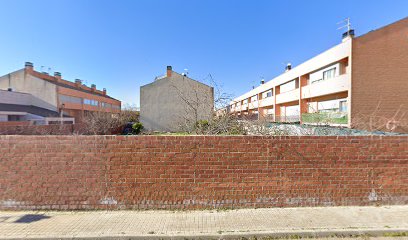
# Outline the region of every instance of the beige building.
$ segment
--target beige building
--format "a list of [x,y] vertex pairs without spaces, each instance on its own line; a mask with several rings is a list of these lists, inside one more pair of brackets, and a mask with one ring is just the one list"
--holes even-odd
[[173,71],[171,66],[168,66],[166,75],[156,78],[154,82],[140,87],[140,120],[143,124],[144,128],[150,131],[178,131],[195,123],[200,120],[207,120],[211,118],[214,110],[214,92],[212,87],[192,79],[185,74],[180,74]]
[[53,76],[46,72],[39,72],[34,69],[34,65],[30,62],[26,62],[24,68],[10,73],[0,77],[0,90],[5,90],[11,92],[15,92],[26,93],[48,104],[51,108],[51,110],[55,111],[61,115],[66,115],[74,118],[77,123],[81,122],[86,114],[94,112],[119,113],[121,110],[121,102],[113,98],[108,95],[106,89],[98,90],[94,83],[89,87],[83,84],[81,80],[77,79],[73,82],[63,79],[60,72],[55,72]]
[[408,17],[397,22],[355,38],[354,31],[350,30],[343,34],[343,39],[341,43],[303,63],[293,68],[289,64],[284,73],[267,82],[236,98],[230,103],[229,112],[236,115],[257,118],[266,118],[272,121],[283,122],[298,122],[312,124],[322,124],[339,125],[369,130],[379,130],[408,132]]
[[26,93],[11,91],[0,90],[0,126],[38,125],[59,124],[63,123],[66,124],[71,124],[75,123],[75,119],[66,115],[58,113],[57,108],[51,104],[48,103],[30,94]]

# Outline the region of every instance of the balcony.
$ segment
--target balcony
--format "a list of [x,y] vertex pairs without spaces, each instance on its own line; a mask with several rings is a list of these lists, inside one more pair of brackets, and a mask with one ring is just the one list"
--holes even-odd
[[260,99],[259,106],[262,107],[270,106],[274,105],[274,98],[273,96],[271,97],[265,98],[261,100]]
[[299,99],[299,89],[295,89],[293,90],[276,95],[276,104],[288,103],[289,102],[298,101]]
[[248,103],[249,109],[253,109],[258,108],[258,101],[256,101]]
[[322,96],[336,93],[348,91],[350,86],[349,83],[349,74],[344,74],[334,78],[318,82],[302,87],[302,98],[310,98]]
[[248,109],[248,104],[242,104],[241,107],[241,111],[247,111]]

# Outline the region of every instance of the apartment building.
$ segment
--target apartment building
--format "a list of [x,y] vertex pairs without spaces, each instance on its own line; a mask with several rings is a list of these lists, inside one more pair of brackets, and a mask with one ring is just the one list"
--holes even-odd
[[62,114],[58,113],[56,107],[55,107],[48,103],[27,93],[16,92],[10,91],[0,90],[0,125],[14,126],[31,125],[46,125],[59,123],[68,124],[75,124],[75,118],[70,117],[66,114]]
[[77,79],[73,82],[62,79],[61,73],[57,72],[52,76],[45,72],[41,72],[35,71],[32,63],[26,62],[24,68],[0,77],[0,90],[5,90],[13,92],[27,93],[47,104],[52,108],[51,110],[56,111],[59,115],[70,116],[74,118],[76,122],[81,122],[87,113],[95,112],[118,113],[121,111],[121,102],[107,95],[106,89],[101,90],[97,90],[94,84],[89,87],[83,84],[81,80]]
[[297,122],[313,124],[321,123],[370,130],[380,130],[408,132],[408,17],[399,21],[358,37],[354,37],[354,30],[350,30],[343,34],[343,38],[341,43],[301,64],[293,68],[289,63],[284,73],[267,82],[262,81],[261,85],[236,98],[230,103],[229,112],[236,115],[257,118],[265,118],[271,121],[284,122]]
[[173,71],[171,66],[167,66],[167,70],[166,75],[156,78],[153,82],[140,87],[140,120],[146,129],[152,131],[179,131],[184,126],[194,125],[198,120],[208,120],[212,117],[214,110],[214,90],[212,87],[190,78],[185,74],[181,74]]

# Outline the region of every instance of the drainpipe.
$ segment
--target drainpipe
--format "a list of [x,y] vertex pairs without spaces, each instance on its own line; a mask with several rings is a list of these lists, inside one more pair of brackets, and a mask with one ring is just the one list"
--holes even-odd
[[60,120],[60,125],[63,125],[63,110],[65,106],[65,104],[63,104],[61,105]]

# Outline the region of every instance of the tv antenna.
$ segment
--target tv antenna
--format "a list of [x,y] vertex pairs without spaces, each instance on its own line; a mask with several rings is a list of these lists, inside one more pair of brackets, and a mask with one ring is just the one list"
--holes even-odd
[[347,31],[350,31],[351,29],[351,24],[350,19],[348,16],[347,18],[337,23],[337,25],[341,24],[345,24],[344,25],[337,28],[337,30],[344,28],[347,28]]

